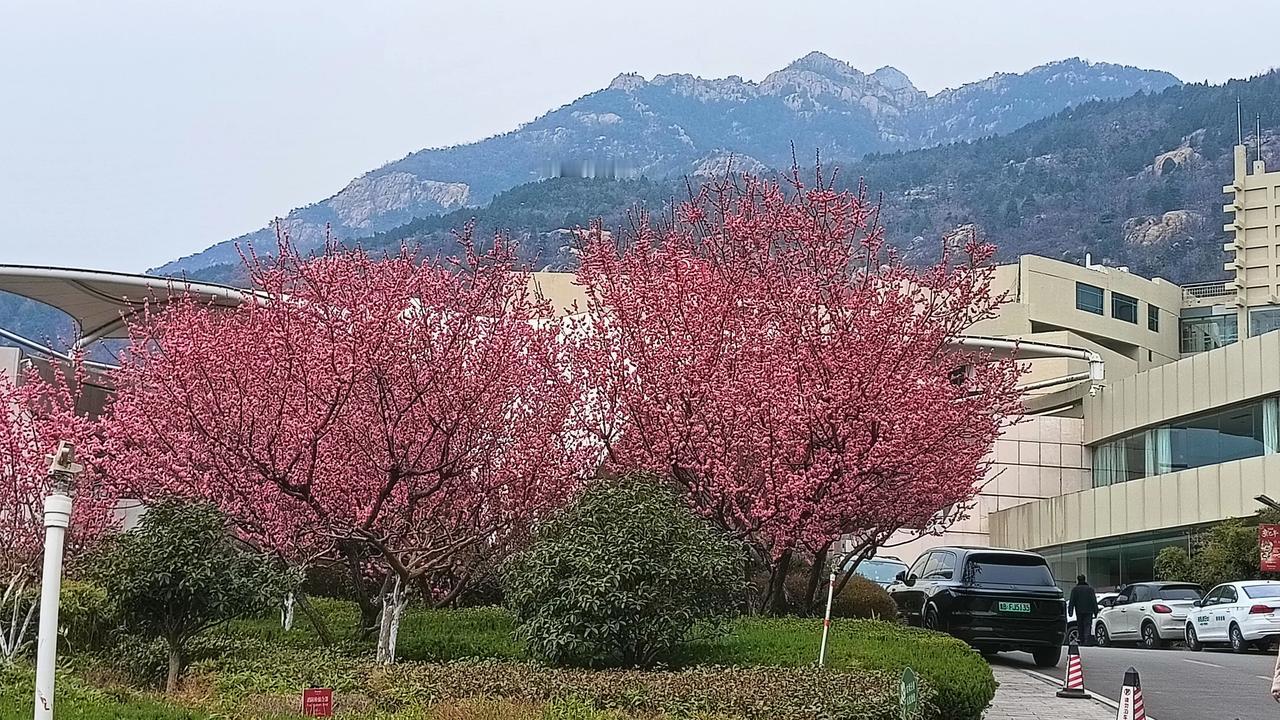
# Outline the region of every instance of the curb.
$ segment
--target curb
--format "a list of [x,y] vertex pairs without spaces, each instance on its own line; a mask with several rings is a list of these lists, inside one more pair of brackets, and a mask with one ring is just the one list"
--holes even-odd
[[[1024,668],[1016,667],[1010,668],[1017,670],[1048,684],[1052,686],[1061,686],[1061,681],[1036,671]],[[1119,711],[1119,704],[1115,701],[1090,690],[1085,689],[1091,699],[1112,710]],[[1148,714],[1146,720],[1158,720],[1149,714]]]

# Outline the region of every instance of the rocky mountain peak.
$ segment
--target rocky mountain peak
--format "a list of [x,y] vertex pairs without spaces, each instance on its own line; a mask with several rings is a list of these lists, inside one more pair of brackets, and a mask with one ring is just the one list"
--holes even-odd
[[889,66],[883,66],[872,73],[871,77],[885,87],[891,90],[903,90],[918,91],[907,75],[895,67]]

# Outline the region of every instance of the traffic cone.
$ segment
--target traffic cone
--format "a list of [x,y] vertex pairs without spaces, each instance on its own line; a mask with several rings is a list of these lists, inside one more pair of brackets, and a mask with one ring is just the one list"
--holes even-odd
[[1135,668],[1131,667],[1125,673],[1118,711],[1117,720],[1146,720],[1145,707],[1142,694],[1138,672]]
[[1062,688],[1057,693],[1058,698],[1090,698],[1089,694],[1084,689],[1083,668],[1077,644],[1073,643],[1069,646],[1067,667]]

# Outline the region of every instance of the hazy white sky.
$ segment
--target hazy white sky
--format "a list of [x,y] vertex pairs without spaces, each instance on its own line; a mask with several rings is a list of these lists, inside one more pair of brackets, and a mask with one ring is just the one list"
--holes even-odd
[[1244,19],[1203,0],[1030,2],[997,1],[741,0],[734,2],[558,0],[490,2],[484,0],[332,2],[326,0],[114,1],[0,0],[0,263],[38,263],[139,271],[264,225],[275,215],[328,196],[358,174],[421,148],[466,142],[505,130],[605,85],[619,72],[739,75],[756,80],[815,48],[866,70],[894,64],[928,92],[1070,56],[1169,70],[1185,80],[1221,80],[1264,72],[1280,58],[1273,43],[1246,39],[1255,30],[1280,25],[1280,3],[1255,4]]

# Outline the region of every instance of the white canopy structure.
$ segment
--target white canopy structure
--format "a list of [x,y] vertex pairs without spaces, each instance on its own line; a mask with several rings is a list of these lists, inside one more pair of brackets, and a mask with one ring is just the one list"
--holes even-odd
[[[77,324],[80,333],[75,348],[82,348],[101,339],[124,337],[127,333],[127,319],[143,310],[145,304],[162,305],[175,298],[187,297],[218,306],[233,307],[253,297],[253,292],[228,286],[180,279],[81,269],[36,266],[0,265],[0,290],[38,301],[67,313]],[[6,331],[3,335],[12,341],[40,348],[39,344]],[[5,318],[0,318],[2,330]]]

